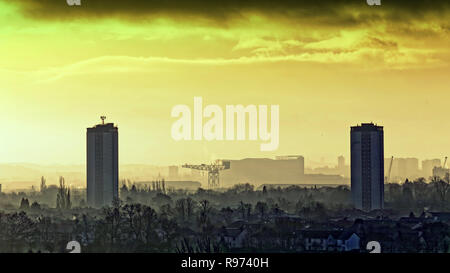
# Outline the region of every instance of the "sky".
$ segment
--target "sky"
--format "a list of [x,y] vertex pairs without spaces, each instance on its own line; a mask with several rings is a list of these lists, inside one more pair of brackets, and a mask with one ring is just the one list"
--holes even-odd
[[[399,157],[442,158],[449,154],[450,50],[450,4],[446,1],[382,1],[382,6],[368,6],[365,1],[294,1],[288,0],[208,1],[204,0],[158,1],[81,0],[81,6],[68,6],[65,0],[0,0],[0,163],[23,162],[42,164],[84,164],[86,156],[86,128],[99,123],[101,114],[107,116],[107,122],[114,122],[119,128],[120,164],[141,163],[160,165],[191,163],[207,163],[219,158],[230,159],[298,154],[305,156],[306,160],[335,162],[339,154],[349,159],[349,127],[364,122],[373,122],[385,127],[385,155]],[[280,110],[280,143],[276,151],[260,151],[260,141],[175,141],[171,135],[171,126],[177,119],[170,116],[173,106],[184,104],[193,109],[194,97],[202,96],[204,105],[215,104],[223,108],[227,105],[278,105]]]

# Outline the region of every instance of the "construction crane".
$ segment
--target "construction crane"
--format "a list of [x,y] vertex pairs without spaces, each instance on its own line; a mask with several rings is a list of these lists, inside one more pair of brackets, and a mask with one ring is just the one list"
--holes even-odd
[[185,164],[181,167],[207,172],[208,176],[208,188],[210,189],[217,188],[221,185],[220,184],[219,172],[223,170],[231,168],[230,167],[230,163],[229,161],[225,161],[217,160],[217,161],[213,163],[208,165],[206,164],[194,165],[189,164]]
[[391,172],[392,168],[393,162],[394,157],[392,155],[389,168],[388,173],[387,179],[386,183],[387,181],[389,184]]

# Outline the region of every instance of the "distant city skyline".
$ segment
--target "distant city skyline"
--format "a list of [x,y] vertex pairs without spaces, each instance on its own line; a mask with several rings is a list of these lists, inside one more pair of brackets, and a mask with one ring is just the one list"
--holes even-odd
[[[338,167],[338,157],[343,155],[336,154],[336,156],[330,155],[329,157],[309,158],[301,154],[305,159],[305,169],[328,168]],[[73,163],[50,162],[46,163],[32,162],[19,161],[9,162],[1,162],[0,160],[0,165],[24,165],[45,167],[55,168],[59,166],[64,169],[67,168],[85,168],[86,164],[85,162]],[[178,163],[180,164],[170,161],[163,163],[157,164],[142,162],[124,162],[119,163],[119,166],[144,165],[158,167],[181,166],[187,162],[178,160],[182,163]],[[440,161],[439,167],[444,160],[445,156],[443,154],[442,158],[438,157],[433,157],[421,158],[412,156],[410,157],[394,157],[394,162],[399,159],[417,159],[419,164],[418,167],[420,171],[423,167],[422,165],[423,161]],[[262,156],[246,157],[245,155],[241,156],[237,156],[229,159],[235,160],[239,160],[247,158],[270,158],[272,159],[278,156],[283,156],[287,154],[277,154],[274,156]],[[349,166],[351,164],[349,162],[350,156],[344,156],[345,160],[345,166]],[[390,157],[386,157],[388,155],[385,155],[385,161],[390,161]],[[222,159],[226,157],[219,157],[212,160],[211,162],[218,159]],[[446,167],[448,168],[450,162],[447,162]],[[195,163],[201,163],[200,161]]]
[[[79,188],[86,186],[86,164],[68,165],[57,164],[53,165],[44,165],[24,163],[16,163],[8,164],[0,163],[0,184],[3,184],[5,190],[30,189],[31,186],[38,187],[40,182],[40,177],[43,176],[47,179],[49,185],[56,185],[60,176],[65,176],[68,185]],[[192,176],[191,170],[185,169],[178,165],[124,164],[119,165],[119,180],[126,179],[133,181],[148,181],[163,178],[173,180],[196,180],[200,181],[207,176]],[[389,181],[387,178],[391,159],[385,156],[384,169],[386,179],[385,183],[398,183],[404,182],[406,178],[413,180],[423,176],[428,181],[433,174],[433,166],[441,167],[444,159],[425,160],[414,158],[409,158],[418,163],[417,169],[404,168],[402,164],[396,163],[398,159],[402,162],[408,158],[395,158]],[[350,165],[349,158],[345,158],[345,164],[343,168],[338,166],[338,157],[336,157],[334,162],[330,162],[329,164],[317,162],[317,165],[310,166],[311,160],[305,159],[305,174],[322,174],[324,178],[328,175],[341,175],[346,179],[343,184],[348,184],[350,173]],[[173,176],[174,170],[174,166],[178,171],[178,175]],[[427,162],[424,169],[422,166],[423,161]],[[236,160],[242,160],[245,158],[240,158]],[[448,162],[446,165],[448,172]],[[438,172],[443,172],[441,168]],[[310,181],[307,183],[314,183]]]

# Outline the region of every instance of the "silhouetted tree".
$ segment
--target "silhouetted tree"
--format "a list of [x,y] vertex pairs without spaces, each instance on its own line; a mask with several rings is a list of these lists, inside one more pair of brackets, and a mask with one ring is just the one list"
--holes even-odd
[[26,210],[30,208],[29,200],[26,198],[22,198],[20,205],[20,209],[22,210]]
[[40,210],[41,208],[40,204],[39,203],[35,201],[35,202],[32,203],[31,208],[33,210]]
[[199,202],[200,206],[199,215],[199,222],[200,226],[204,227],[208,224],[209,220],[209,215],[211,211],[211,209],[210,202],[207,200],[203,200]]
[[257,202],[256,207],[255,205],[255,210],[259,213],[261,220],[265,218],[264,217],[266,213],[268,210],[268,208],[267,203],[263,202]]
[[70,209],[71,207],[70,193],[70,189],[67,188],[65,184],[65,180],[64,177],[61,176],[59,180],[59,186],[57,195],[56,208],[61,209]]
[[40,188],[40,192],[42,193],[46,191],[47,187],[46,182],[46,180],[42,175],[41,179]]

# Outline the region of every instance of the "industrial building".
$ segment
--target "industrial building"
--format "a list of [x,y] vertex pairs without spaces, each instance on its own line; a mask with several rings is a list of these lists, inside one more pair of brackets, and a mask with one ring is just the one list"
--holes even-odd
[[248,158],[240,160],[221,160],[229,163],[230,168],[221,172],[221,180],[224,185],[231,185],[241,183],[261,184],[268,183],[282,183],[298,181],[302,179],[304,175],[304,158],[301,156],[289,156],[285,157],[277,157],[276,159],[262,158]]
[[88,205],[95,207],[99,207],[111,205],[113,200],[118,197],[118,128],[112,123],[105,124],[104,121],[106,117],[102,116],[102,123],[92,128],[87,128],[87,199]]
[[422,163],[422,176],[426,178],[428,178],[434,175],[433,171],[435,167],[441,167],[441,160],[439,159],[429,159],[427,160],[423,160]]
[[223,186],[229,186],[241,183],[248,183],[256,185],[269,184],[346,184],[349,182],[340,175],[310,174],[305,174],[304,161],[304,157],[299,155],[291,155],[287,156],[279,156],[274,159],[266,158],[248,158],[240,160],[221,160],[224,162],[228,162],[230,168],[220,172],[220,178]]
[[383,209],[384,205],[384,134],[382,126],[378,126],[372,123],[364,123],[359,126],[351,126],[351,188],[352,200],[355,208],[367,211],[378,209]]

